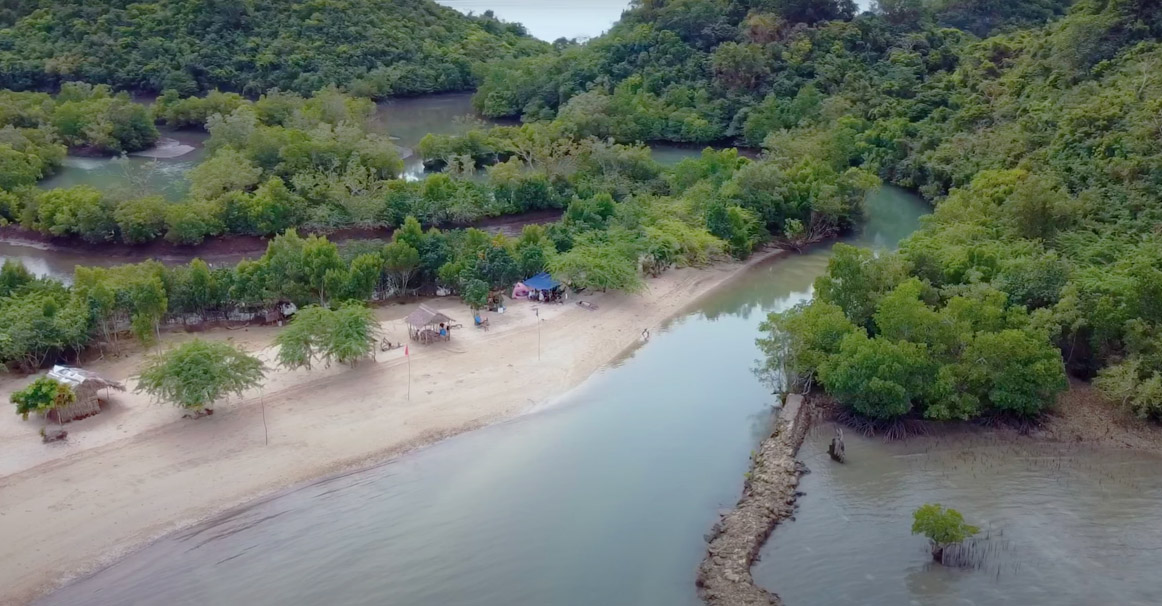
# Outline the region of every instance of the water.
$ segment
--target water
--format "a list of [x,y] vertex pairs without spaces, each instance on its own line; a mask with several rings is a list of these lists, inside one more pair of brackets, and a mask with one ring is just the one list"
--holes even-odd
[[47,250],[33,245],[0,241],[0,264],[9,259],[22,263],[29,271],[38,276],[48,276],[71,284],[76,266],[95,266],[108,267],[127,263],[144,261],[148,257],[126,257],[67,250]]
[[[788,605],[825,603],[838,606],[1063,604],[1155,605],[1162,603],[1162,583],[1157,577],[1162,561],[1162,478],[1157,472],[1162,459],[1156,455],[980,437],[926,438],[891,444],[847,434],[847,465],[832,464],[825,453],[832,428],[818,426],[799,454],[813,473],[805,475],[799,488],[804,491],[795,520],[776,529],[752,572],[760,584],[779,593]],[[910,535],[911,514],[920,504],[936,502],[958,509],[989,538],[976,544],[988,553],[978,569],[952,569],[932,564],[923,538]]]
[[[651,604],[674,606],[697,604],[693,578],[705,546],[703,537],[721,510],[736,501],[750,452],[769,429],[772,397],[749,370],[758,354],[753,342],[764,314],[809,299],[812,280],[824,269],[830,251],[821,248],[754,268],[747,276],[706,298],[656,333],[650,342],[562,397],[558,404],[514,420],[454,438],[377,468],[321,481],[249,507],[161,541],[103,571],[51,595],[43,604],[253,604],[324,603],[357,604],[510,606],[514,604],[594,605]],[[891,245],[915,229],[927,206],[897,189],[884,189],[869,199],[870,222],[857,243]]]
[[179,201],[187,194],[189,186],[186,173],[205,158],[203,144],[209,135],[199,131],[177,131],[164,131],[156,147],[143,153],[114,158],[69,156],[55,175],[41,182],[40,187],[47,189],[88,185],[120,199],[160,195],[172,201]]
[[[179,156],[152,158],[137,156],[106,158],[68,157],[59,173],[39,184],[44,188],[90,185],[118,199],[160,194],[173,201],[180,201],[188,191],[187,172],[205,158],[204,141],[209,136],[201,131],[166,131],[154,152],[164,156],[185,145],[193,149]],[[404,179],[422,179],[424,172],[420,156],[413,152],[426,134],[459,134],[476,125],[507,124],[500,121],[483,121],[473,112],[470,92],[388,100],[378,105],[372,126],[373,130],[388,133],[404,154]],[[0,241],[0,264],[6,259],[20,260],[32,273],[70,281],[76,265],[105,266],[142,261],[156,256],[156,251],[120,251],[116,256],[90,251],[68,250],[29,245],[18,241]],[[692,146],[656,145],[653,149],[657,160],[664,164],[673,164],[684,158],[700,155],[700,149]],[[174,263],[187,262],[199,253],[195,248],[185,253],[179,250],[169,250],[162,261]],[[238,256],[220,256],[222,261],[238,261]]]

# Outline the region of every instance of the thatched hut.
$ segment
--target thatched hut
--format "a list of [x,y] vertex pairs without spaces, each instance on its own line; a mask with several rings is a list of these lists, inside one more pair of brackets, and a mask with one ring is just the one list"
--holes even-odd
[[63,423],[97,414],[100,410],[101,394],[103,390],[107,399],[109,389],[125,391],[125,387],[122,383],[106,379],[91,371],[70,367],[57,365],[53,367],[47,376],[71,387],[76,395],[76,400],[72,404],[50,412],[49,419],[59,423]]
[[[417,309],[407,316],[405,321],[409,327],[409,335],[412,340],[417,340],[423,343],[429,343],[446,337],[450,332],[450,328],[454,320],[448,316],[421,303]],[[444,335],[441,335],[441,327],[444,331]]]

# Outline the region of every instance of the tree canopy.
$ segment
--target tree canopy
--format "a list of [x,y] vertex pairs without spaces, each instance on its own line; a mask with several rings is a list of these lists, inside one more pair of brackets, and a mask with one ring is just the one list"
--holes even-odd
[[256,95],[274,88],[306,94],[328,85],[342,85],[362,94],[377,96],[401,95],[467,89],[475,83],[473,69],[485,60],[541,54],[549,45],[530,38],[519,24],[504,23],[490,16],[467,16],[428,0],[373,1],[369,0],[317,0],[289,4],[272,0],[161,0],[127,3],[117,0],[70,1],[48,0],[21,3],[0,13],[0,86],[11,89],[52,89],[64,82],[79,80],[112,85],[118,89],[159,92],[172,89],[187,95],[217,89]]
[[943,562],[944,551],[948,546],[960,543],[980,532],[978,527],[967,524],[959,511],[951,508],[945,508],[939,504],[926,504],[915,510],[913,517],[912,534],[919,534],[924,536],[930,541],[933,557],[938,561]]
[[47,414],[51,411],[68,405],[76,401],[76,395],[70,386],[48,377],[40,377],[26,387],[11,394],[10,400],[16,407],[16,412],[26,421],[30,413]]
[[199,413],[212,408],[215,402],[231,395],[241,397],[247,390],[261,386],[266,371],[261,361],[230,344],[218,341],[193,340],[151,358],[141,370],[135,391],[147,393],[156,399]]

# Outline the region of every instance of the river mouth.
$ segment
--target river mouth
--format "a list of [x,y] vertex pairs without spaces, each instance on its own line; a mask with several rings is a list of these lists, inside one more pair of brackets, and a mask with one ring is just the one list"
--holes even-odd
[[[1156,454],[1019,438],[1008,432],[976,432],[891,442],[846,433],[848,463],[833,464],[825,452],[835,426],[820,423],[806,439],[798,456],[812,472],[802,477],[796,517],[778,526],[751,572],[758,584],[779,594],[786,604],[882,605],[1011,604],[1162,604],[1162,584],[1155,579],[1162,562],[1162,476],[1156,473],[1162,458]],[[924,503],[939,503],[959,510],[983,531],[973,547],[982,555],[972,568],[951,568],[932,564],[924,539],[910,535],[911,512]]]
[[[705,549],[705,536],[721,511],[735,503],[752,450],[770,429],[773,397],[749,369],[759,354],[753,340],[766,314],[810,299],[812,282],[826,267],[831,247],[822,246],[755,266],[668,323],[648,341],[542,410],[450,439],[375,468],[321,481],[162,539],[114,565],[46,597],[42,604],[270,604],[307,603],[510,606],[515,603],[577,606],[636,604],[699,605],[693,578]],[[915,229],[928,206],[899,189],[885,188],[868,197],[869,222],[853,244],[892,246]]]

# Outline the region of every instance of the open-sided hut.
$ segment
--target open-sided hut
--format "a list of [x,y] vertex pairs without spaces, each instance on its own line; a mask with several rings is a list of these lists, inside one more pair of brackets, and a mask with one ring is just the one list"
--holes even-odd
[[125,387],[122,383],[106,379],[91,371],[66,366],[56,365],[46,376],[72,388],[76,395],[76,399],[73,403],[50,412],[49,416],[50,420],[63,423],[100,413],[100,397],[103,390],[107,396],[109,388],[125,392]]
[[429,307],[425,304],[420,304],[417,309],[407,316],[405,320],[409,327],[409,335],[412,340],[417,340],[423,343],[428,343],[440,339],[440,324],[443,324],[447,329],[454,321],[451,317]]

